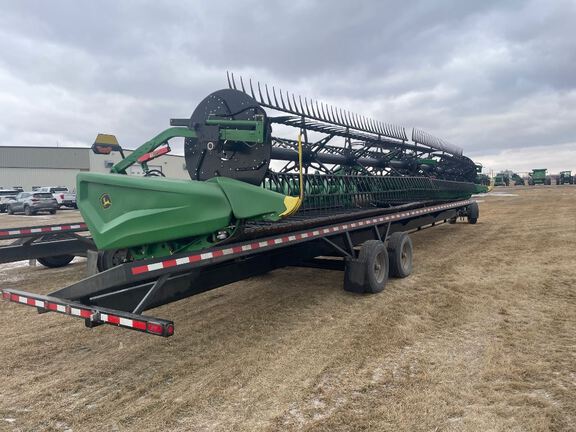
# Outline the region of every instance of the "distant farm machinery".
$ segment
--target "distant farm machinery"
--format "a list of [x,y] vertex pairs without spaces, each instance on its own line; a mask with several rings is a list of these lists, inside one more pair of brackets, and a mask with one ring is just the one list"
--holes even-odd
[[557,180],[557,184],[559,185],[570,184],[574,184],[574,178],[572,175],[571,171],[561,171],[558,176]]
[[551,185],[551,179],[547,174],[547,169],[533,169],[531,173],[529,173],[529,185]]

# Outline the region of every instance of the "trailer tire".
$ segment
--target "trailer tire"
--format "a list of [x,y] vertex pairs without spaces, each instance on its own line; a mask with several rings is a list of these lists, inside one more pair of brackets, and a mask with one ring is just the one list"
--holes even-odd
[[403,232],[396,232],[389,236],[387,249],[389,257],[389,273],[391,277],[404,278],[410,275],[413,269],[413,245],[410,236]]
[[376,240],[368,240],[361,247],[359,255],[359,260],[364,263],[365,278],[364,279],[364,293],[374,294],[383,291],[388,280],[389,270],[389,261],[387,249],[383,242]]
[[457,222],[458,217],[456,216],[453,217],[448,219],[448,223],[451,224],[456,224]]
[[51,268],[56,268],[65,266],[73,260],[75,256],[73,255],[60,255],[56,256],[37,258],[37,261],[41,263],[43,266]]
[[468,207],[467,211],[467,215],[468,223],[472,224],[476,224],[479,217],[479,207],[477,203],[473,201]]

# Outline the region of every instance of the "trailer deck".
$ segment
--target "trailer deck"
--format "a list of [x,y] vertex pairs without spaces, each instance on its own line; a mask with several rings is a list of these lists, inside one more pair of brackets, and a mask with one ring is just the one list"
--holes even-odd
[[[195,253],[123,263],[45,296],[8,288],[0,289],[3,300],[36,307],[40,313],[55,312],[84,319],[86,327],[109,324],[166,337],[174,335],[174,323],[169,320],[141,315],[144,311],[281,267],[296,266],[327,268],[344,271],[344,289],[355,292],[363,292],[362,285],[364,259],[357,249],[368,241],[385,242],[392,233],[417,230],[468,215],[471,205],[477,206],[472,199],[431,205],[407,208],[393,212],[389,209],[371,209],[369,218],[365,211],[357,214],[337,214],[330,216],[342,221],[303,229],[297,229],[254,238],[248,238]],[[271,234],[260,226],[246,231],[249,236],[264,232]],[[307,220],[292,226],[302,227]],[[29,235],[28,228],[21,235]],[[69,230],[81,230],[80,226]],[[36,228],[35,234],[43,233]]]
[[66,256],[70,257],[70,261],[75,256],[85,256],[88,249],[95,249],[95,245],[90,237],[79,235],[79,233],[88,231],[87,225],[83,222],[72,222],[72,223],[11,228],[0,229],[0,263],[5,263],[29,259],[39,259],[41,263],[50,267],[57,267],[67,260],[51,259]]

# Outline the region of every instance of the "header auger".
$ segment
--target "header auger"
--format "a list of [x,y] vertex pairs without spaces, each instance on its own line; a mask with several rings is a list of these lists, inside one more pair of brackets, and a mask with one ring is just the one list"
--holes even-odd
[[[337,216],[342,218],[354,211],[466,199],[483,188],[474,184],[477,177],[477,166],[457,147],[417,129],[413,130],[409,141],[405,128],[380,122],[321,103],[249,82],[248,90],[241,77],[238,85],[233,74],[228,74],[229,88],[214,92],[199,103],[190,118],[170,120],[171,127],[138,148],[111,169],[112,174],[124,174],[130,165],[140,163],[147,176],[162,175],[147,168],[149,161],[170,151],[169,139],[184,138],[186,167],[192,181],[82,173],[78,177],[78,200],[80,209],[99,249],[111,251],[115,258],[102,261],[111,264],[120,255],[121,261],[172,255],[181,252],[199,250],[245,236],[252,226],[277,223],[284,218],[283,226],[303,218],[314,219]],[[117,150],[119,146],[106,135],[92,147],[97,152]],[[276,125],[293,128],[294,134],[275,134]]]

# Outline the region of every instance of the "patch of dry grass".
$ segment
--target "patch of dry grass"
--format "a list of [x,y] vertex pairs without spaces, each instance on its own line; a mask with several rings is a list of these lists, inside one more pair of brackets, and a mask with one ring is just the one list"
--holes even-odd
[[[86,331],[78,321],[56,315],[36,315],[32,309],[0,302],[0,430],[83,430],[97,426],[102,430],[247,431],[347,431],[351,430],[398,431],[570,431],[576,429],[576,295],[574,289],[576,270],[571,258],[576,245],[576,187],[514,189],[518,197],[484,197],[479,225],[444,225],[415,234],[415,273],[408,279],[391,281],[385,293],[374,296],[358,296],[343,292],[341,273],[308,269],[286,269],[235,284],[160,308],[152,313],[176,320],[176,337],[162,339],[104,326]],[[7,285],[44,293],[83,275],[82,263],[67,268],[48,270],[42,268],[10,269],[0,274]]]

